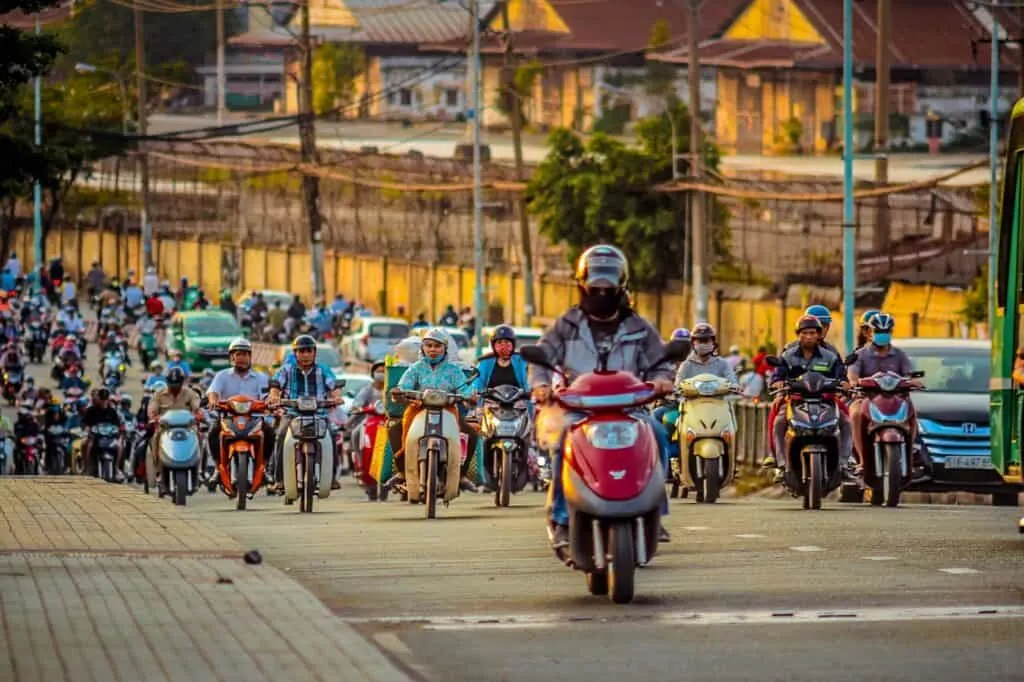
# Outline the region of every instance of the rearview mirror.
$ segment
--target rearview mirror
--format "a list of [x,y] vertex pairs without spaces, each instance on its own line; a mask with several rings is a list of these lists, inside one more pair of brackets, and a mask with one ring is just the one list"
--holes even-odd
[[918,370],[910,373],[910,378],[915,379],[922,378],[927,374],[922,370]]

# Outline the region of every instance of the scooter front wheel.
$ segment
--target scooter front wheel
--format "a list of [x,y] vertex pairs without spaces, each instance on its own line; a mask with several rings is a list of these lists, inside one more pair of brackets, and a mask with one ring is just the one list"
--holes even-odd
[[636,562],[632,522],[628,520],[618,522],[612,525],[608,533],[608,551],[609,557],[607,578],[611,600],[615,603],[621,604],[631,602],[634,596]]

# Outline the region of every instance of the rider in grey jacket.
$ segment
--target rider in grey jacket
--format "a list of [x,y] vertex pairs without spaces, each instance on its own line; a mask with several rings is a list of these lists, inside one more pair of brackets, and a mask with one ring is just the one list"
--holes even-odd
[[[537,345],[546,352],[549,362],[566,375],[567,381],[594,370],[598,364],[598,346],[609,344],[608,369],[629,371],[652,382],[658,390],[669,392],[673,388],[671,364],[652,366],[665,353],[665,346],[653,326],[634,312],[630,306],[626,289],[628,282],[628,261],[620,250],[612,246],[600,245],[587,249],[580,257],[576,272],[581,302],[555,321]],[[552,470],[549,503],[550,518],[549,535],[555,548],[568,545],[568,511],[561,483],[562,449],[560,440],[551,450]],[[535,400],[543,405],[551,398],[552,371],[531,364],[529,378]],[[645,415],[657,435],[663,470],[668,471],[668,441],[664,428],[645,411]],[[662,505],[662,515],[668,515],[667,498]],[[660,539],[664,542],[670,539],[663,527]]]

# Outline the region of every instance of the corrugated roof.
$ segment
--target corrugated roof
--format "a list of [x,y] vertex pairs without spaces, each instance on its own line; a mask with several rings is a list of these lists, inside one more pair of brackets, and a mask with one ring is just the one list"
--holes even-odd
[[20,11],[15,11],[0,15],[0,24],[24,30],[34,29],[37,17],[43,26],[61,21],[71,16],[74,2],[66,2],[54,7],[48,7],[34,14],[27,14]]
[[[354,42],[416,45],[435,42],[444,42],[468,35],[471,26],[469,13],[461,3],[452,1],[440,3],[436,0],[344,0],[360,25],[349,39]],[[488,10],[492,3],[488,2]]]

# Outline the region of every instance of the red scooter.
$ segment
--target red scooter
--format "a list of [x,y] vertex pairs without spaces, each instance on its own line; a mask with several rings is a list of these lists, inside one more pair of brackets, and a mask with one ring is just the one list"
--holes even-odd
[[869,377],[861,378],[858,383],[858,391],[867,401],[867,438],[864,449],[870,447],[872,451],[859,453],[864,464],[864,481],[872,489],[871,504],[877,506],[897,507],[899,503],[902,490],[911,482],[913,475],[913,464],[912,460],[914,420],[909,395],[911,391],[919,389],[910,382],[925,375],[923,371],[914,371],[906,378],[894,372],[879,372]]
[[[585,572],[590,594],[609,595],[614,603],[628,603],[633,599],[635,569],[648,563],[657,551],[661,501],[664,496],[666,473],[661,466],[656,437],[647,421],[635,414],[636,410],[662,397],[652,386],[628,372],[607,370],[610,346],[601,343],[597,370],[579,377],[555,393],[554,399],[562,409],[582,417],[569,425],[563,447],[562,483],[569,511],[569,547],[556,549],[556,554],[570,567]],[[555,371],[543,347],[527,345],[520,349],[521,356],[530,363]],[[681,360],[689,353],[690,345],[685,341],[674,341],[668,345],[665,355],[651,366]],[[538,426],[544,420],[538,414]]]
[[364,488],[367,496],[371,501],[385,501],[387,497],[387,487],[381,487],[378,493],[378,483],[371,474],[371,463],[379,432],[386,427],[387,417],[382,400],[375,403],[364,407],[359,412],[365,416],[359,427],[358,448],[353,451],[353,464],[356,476]]

